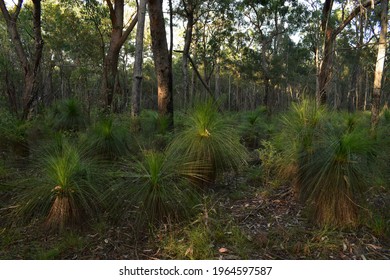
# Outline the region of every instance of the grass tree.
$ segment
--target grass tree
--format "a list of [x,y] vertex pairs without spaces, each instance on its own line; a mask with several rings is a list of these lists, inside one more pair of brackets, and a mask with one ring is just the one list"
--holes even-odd
[[281,131],[276,135],[274,139],[276,147],[282,151],[283,156],[280,162],[280,172],[282,176],[293,180],[295,190],[298,196],[300,195],[302,166],[310,163],[315,149],[315,143],[323,134],[323,128],[326,115],[326,109],[322,107],[318,107],[314,100],[305,99],[300,103],[293,104],[289,112],[282,116],[281,121]]
[[210,101],[209,102],[198,104],[186,118],[183,131],[178,133],[168,147],[168,153],[178,156],[184,155],[193,162],[204,162],[208,167],[205,176],[211,181],[215,180],[216,176],[226,171],[236,171],[241,166],[246,163],[247,155],[247,149],[240,143],[240,139],[237,130],[226,121],[218,111],[216,105]]
[[101,203],[100,186],[104,185],[104,179],[101,170],[95,162],[88,159],[82,151],[76,146],[67,141],[60,136],[54,144],[46,146],[43,152],[37,153],[37,159],[34,170],[34,175],[22,182],[23,187],[18,198],[19,204],[14,213],[16,218],[31,221],[36,218],[44,220],[45,225],[52,229],[61,230],[68,226],[79,226],[85,224],[88,218],[95,217]]
[[[182,158],[172,157],[161,152],[146,150],[143,153],[143,159],[124,162],[122,170],[119,174],[120,180],[109,189],[107,193],[107,198],[114,214],[122,213],[121,214],[134,212],[138,220],[138,224],[141,225],[146,222],[150,225],[154,225],[165,222],[178,220],[189,215],[191,211],[198,201],[198,195],[188,179],[194,177],[202,180],[202,173],[200,169],[205,167],[199,163],[199,171]],[[191,165],[191,169],[187,167]]]
[[106,118],[108,119],[103,119],[96,123],[85,136],[84,140],[85,140],[87,146],[92,155],[100,156],[106,159],[115,159],[122,156],[125,156],[129,151],[131,136],[128,129],[111,118]]
[[341,227],[348,226],[356,226],[359,222],[359,212],[362,207],[361,198],[364,191],[368,186],[368,179],[372,171],[369,167],[372,162],[372,157],[375,153],[375,142],[369,135],[368,120],[364,115],[338,114],[332,114],[323,108],[317,107],[314,102],[304,101],[299,105],[294,105],[291,110],[282,120],[282,131],[276,141],[282,151],[284,160],[281,161],[282,171],[291,171],[290,176],[294,181],[298,195],[307,208],[311,220],[320,225]]
[[370,158],[374,153],[375,146],[367,131],[359,130],[347,131],[340,133],[334,132],[330,132],[326,140],[323,144],[318,147],[313,155],[313,159],[302,167],[301,178],[302,185],[301,194],[308,207],[311,218],[318,224],[342,227],[345,226],[356,226],[359,221],[359,212],[362,207],[362,197],[363,193],[368,187],[368,178],[371,171],[368,167],[370,163]]
[[51,118],[49,121],[56,130],[61,131],[78,131],[86,127],[86,117],[82,109],[81,103],[74,99],[68,99],[62,101],[55,106],[52,110],[49,116]]

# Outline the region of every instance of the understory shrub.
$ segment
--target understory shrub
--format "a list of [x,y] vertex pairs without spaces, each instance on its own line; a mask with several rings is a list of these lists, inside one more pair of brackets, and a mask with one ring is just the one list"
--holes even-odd
[[109,188],[106,197],[111,207],[110,214],[122,214],[128,212],[134,213],[138,225],[148,224],[149,225],[157,225],[164,222],[176,221],[190,216],[193,206],[197,204],[199,196],[196,190],[191,184],[191,178],[202,179],[202,171],[203,165],[196,166],[192,163],[183,159],[183,157],[171,157],[163,152],[144,150],[142,160],[132,159],[124,161],[118,174],[119,180]]
[[369,186],[369,179],[372,174],[376,146],[375,142],[370,136],[368,119],[359,114],[332,114],[324,108],[318,106],[312,101],[305,100],[300,104],[293,105],[291,110],[282,119],[282,130],[276,138],[276,143],[282,153],[281,169],[288,177],[292,178],[298,195],[307,208],[311,220],[322,226],[332,226],[341,227],[359,225],[359,211],[364,208],[362,196]]
[[95,161],[88,158],[85,152],[81,150],[78,146],[70,142],[62,137],[58,137],[52,145],[47,145],[37,154],[31,177],[20,182],[21,186],[19,191],[18,202],[18,207],[14,210],[13,216],[16,221],[21,220],[29,223],[35,219],[43,219],[46,226],[51,229],[58,230],[62,230],[68,226],[82,226],[86,224],[89,219],[96,217],[102,202],[101,197],[102,188],[105,183],[105,177],[100,166]]
[[216,106],[213,102],[209,101],[208,102],[199,104],[190,112],[186,118],[183,130],[177,134],[166,150],[174,157],[180,157],[182,154],[192,162],[204,162],[209,168],[204,175],[210,181],[214,181],[216,176],[228,171],[237,171],[242,165],[246,164],[247,156],[247,149],[240,143],[240,139],[236,129],[226,121],[218,111]]

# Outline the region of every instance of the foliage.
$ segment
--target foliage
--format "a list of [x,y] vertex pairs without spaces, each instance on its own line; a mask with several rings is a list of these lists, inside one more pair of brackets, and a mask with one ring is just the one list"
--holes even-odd
[[25,142],[26,140],[26,132],[28,125],[19,120],[9,112],[0,108],[0,151],[7,151],[10,147],[15,149],[18,144],[27,145]]
[[81,106],[80,102],[75,99],[68,99],[62,101],[55,106],[52,110],[49,121],[52,122],[52,127],[59,131],[68,131],[73,132],[78,131],[86,127],[86,117]]
[[282,130],[275,138],[276,145],[282,154],[280,164],[282,173],[292,178],[299,196],[306,205],[311,218],[315,223],[325,226],[356,226],[359,221],[359,212],[362,207],[362,195],[369,185],[368,180],[372,173],[376,152],[376,143],[370,136],[368,128],[369,119],[363,114],[332,114],[323,108],[316,106],[314,102],[304,100],[301,104],[292,106],[291,111],[282,117]]
[[88,132],[85,136],[85,141],[88,148],[93,155],[98,155],[108,159],[113,159],[117,158],[121,156],[125,156],[129,151],[130,146],[131,136],[128,129],[117,122],[115,122],[113,118],[106,118],[97,122]]
[[312,211],[312,217],[319,225],[342,226],[356,226],[359,222],[358,217],[359,209],[363,207],[362,193],[368,188],[368,178],[371,170],[367,167],[371,164],[372,156],[374,153],[374,145],[372,140],[369,136],[368,131],[354,130],[355,131],[331,135],[320,149],[319,147],[314,154],[311,162],[305,164],[302,168],[301,178],[302,184],[301,194],[304,200],[308,203],[309,207]]
[[[280,174],[277,172],[280,166],[282,160],[282,156],[279,152],[270,141],[263,140],[261,143],[262,147],[258,149],[258,152],[261,163],[263,182],[266,185],[271,185],[273,184],[277,185],[277,181]],[[276,184],[275,183],[276,180]]]
[[87,224],[85,219],[95,217],[101,205],[101,192],[100,188],[104,185],[104,179],[101,168],[94,161],[89,160],[83,151],[62,137],[58,137],[53,145],[47,145],[37,156],[34,171],[35,174],[21,182],[22,186],[19,191],[20,193],[18,197],[19,206],[14,210],[14,217],[15,221],[21,220],[31,221],[35,218],[44,218],[47,227],[57,230],[63,230],[66,226],[82,225]]
[[[197,206],[199,213],[196,219],[190,224],[184,227],[183,226],[168,233],[166,237],[162,240],[163,246],[163,250],[162,254],[167,254],[170,258],[179,259],[204,259],[214,259],[218,257],[219,249],[223,247],[228,252],[239,255],[240,259],[246,259],[249,248],[253,248],[253,244],[251,244],[247,238],[239,228],[227,217],[222,213],[219,213],[215,202],[209,197],[205,197],[202,203]],[[225,248],[223,246],[229,247]]]
[[205,175],[211,180],[214,180],[216,176],[226,171],[237,171],[239,167],[246,163],[247,152],[245,148],[240,142],[236,129],[229,124],[225,120],[218,112],[215,104],[210,101],[202,104],[198,104],[194,109],[187,117],[184,130],[178,133],[168,147],[168,152],[174,156],[184,155],[189,158],[194,162],[201,161],[207,164],[210,168]]
[[266,109],[262,107],[254,111],[251,111],[244,115],[244,120],[241,121],[240,126],[240,134],[242,138],[243,143],[248,147],[253,149],[258,148],[260,143],[261,139],[267,137],[267,124],[265,118]]
[[325,108],[317,106],[314,100],[305,99],[298,103],[294,103],[289,111],[281,117],[281,128],[274,138],[276,148],[281,151],[283,155],[280,167],[280,175],[288,179],[295,179],[294,184],[299,194],[301,184],[299,181],[301,171],[301,167],[311,160],[311,157],[315,150],[315,145],[316,141],[321,139],[327,113]]
[[162,151],[167,145],[171,139],[172,135],[168,132],[168,128],[169,120],[167,116],[159,115],[156,111],[148,110],[143,110],[140,115],[138,119],[133,120],[135,126],[140,128],[140,134],[138,134],[138,139],[140,143],[143,147],[152,149],[156,149]]
[[107,197],[112,208],[111,213],[123,213],[126,211],[135,211],[138,218],[138,224],[141,225],[146,222],[153,225],[163,222],[179,220],[190,215],[193,206],[197,203],[198,195],[196,191],[191,185],[189,179],[192,178],[202,179],[201,170],[204,166],[198,165],[199,170],[194,169],[195,164],[191,164],[181,158],[177,158],[167,155],[162,152],[150,151],[145,150],[143,153],[143,160],[138,160],[134,159],[130,161],[125,161],[121,170],[118,175],[121,179],[108,190]]

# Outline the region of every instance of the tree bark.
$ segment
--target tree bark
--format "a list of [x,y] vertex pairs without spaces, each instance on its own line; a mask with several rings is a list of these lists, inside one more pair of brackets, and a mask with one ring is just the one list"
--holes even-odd
[[172,80],[171,78],[172,72],[169,55],[167,40],[166,36],[165,25],[162,8],[162,0],[148,0],[150,24],[150,29],[152,40],[152,49],[157,79],[158,93],[158,111],[161,116],[166,116],[168,119],[168,127],[171,131],[173,128],[173,110],[172,87]]
[[384,64],[386,57],[386,41],[388,18],[388,0],[381,0],[381,28],[379,40],[377,57],[375,70],[373,91],[372,95],[371,118],[371,130],[375,133],[379,121],[380,103],[382,83]]
[[195,7],[192,2],[192,0],[188,1],[188,4],[187,2],[183,0],[182,2],[184,6],[187,20],[186,28],[185,33],[185,39],[183,51],[182,61],[183,83],[183,87],[184,89],[183,94],[184,104],[188,105],[187,104],[187,100],[189,99],[190,89],[189,73],[188,64],[188,58],[190,54],[190,49],[192,41],[193,30],[194,20],[194,13]]
[[143,57],[143,50],[144,30],[146,10],[146,0],[140,0],[137,17],[138,17],[137,31],[136,36],[136,46],[135,57],[133,78],[132,93],[132,101],[131,114],[133,118],[139,116],[140,110],[140,99],[142,87],[142,83],[143,75],[142,71]]
[[114,5],[111,0],[106,0],[106,2],[110,12],[110,18],[112,27],[109,47],[104,58],[101,91],[102,97],[104,101],[104,109],[106,112],[110,112],[112,108],[113,97],[116,91],[120,88],[118,76],[118,68],[119,56],[121,48],[131,32],[134,28],[137,22],[137,16],[134,17],[128,27],[124,31],[124,0],[114,0]]
[[331,79],[332,74],[333,60],[333,50],[335,42],[337,36],[357,15],[361,13],[363,8],[369,8],[374,6],[372,5],[378,4],[381,0],[368,0],[356,6],[351,12],[340,24],[337,28],[332,27],[329,23],[329,19],[331,14],[333,4],[333,0],[326,0],[323,7],[321,28],[324,36],[323,53],[323,60],[320,66],[319,76],[318,78],[319,84],[317,94],[317,101],[321,104],[325,105],[327,102],[327,87]]
[[0,0],[0,8],[4,17],[7,26],[7,30],[13,44],[24,75],[24,84],[22,100],[22,113],[21,117],[24,121],[29,118],[29,114],[32,108],[33,103],[37,97],[38,85],[38,77],[43,48],[43,42],[41,30],[41,0],[32,0],[33,4],[33,27],[34,47],[33,56],[29,58],[24,48],[17,26],[17,21],[23,4],[23,0],[19,0],[14,9],[14,11],[11,15],[6,6],[4,0]]

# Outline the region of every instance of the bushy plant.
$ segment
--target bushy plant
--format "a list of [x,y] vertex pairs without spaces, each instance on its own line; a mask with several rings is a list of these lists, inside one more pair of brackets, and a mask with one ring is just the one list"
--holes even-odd
[[227,122],[219,113],[216,106],[213,102],[199,103],[187,117],[185,127],[182,131],[178,133],[168,147],[168,153],[178,157],[182,155],[194,162],[204,162],[210,167],[206,175],[212,182],[217,175],[227,171],[236,171],[241,166],[246,163],[247,155],[246,149],[241,143],[236,129]]
[[357,226],[362,193],[368,186],[367,178],[371,175],[372,169],[370,165],[374,159],[376,145],[369,132],[369,119],[360,114],[329,113],[326,109],[316,106],[314,102],[304,101],[300,104],[293,106],[290,112],[282,118],[282,130],[276,138],[276,144],[282,153],[281,170],[292,179],[299,197],[306,205],[312,220],[319,225],[340,227],[345,226]]
[[73,132],[78,131],[85,128],[87,123],[86,119],[86,115],[84,113],[80,102],[75,99],[68,99],[60,102],[56,105],[54,107],[49,115],[49,121],[56,130],[61,131],[69,131]]
[[148,110],[143,110],[140,115],[135,121],[136,121],[135,125],[139,133],[135,135],[142,146],[146,149],[151,149],[163,151],[171,139],[172,134],[170,132],[168,128],[169,124],[169,120],[168,117],[160,115],[156,111]]
[[102,156],[107,159],[113,159],[117,158],[121,156],[125,156],[129,151],[131,139],[129,128],[124,127],[117,123],[111,118],[106,118],[97,122],[84,137],[84,141],[85,141],[89,151],[94,155]]
[[258,155],[261,161],[262,177],[265,185],[271,185],[276,182],[279,175],[278,169],[279,170],[282,159],[282,155],[281,154],[270,141],[263,140],[261,143],[262,147],[258,149]]
[[52,229],[61,230],[68,226],[79,225],[86,223],[87,219],[95,216],[101,203],[101,192],[100,187],[105,184],[102,174],[102,170],[95,162],[88,159],[83,151],[62,137],[58,137],[54,144],[46,146],[43,151],[37,154],[37,159],[34,169],[34,174],[29,178],[21,182],[22,186],[18,199],[19,205],[13,213],[15,220],[21,220],[30,221],[36,218],[43,218],[47,226]]
[[12,151],[19,155],[26,155],[28,151],[28,144],[26,138],[26,131],[28,127],[28,124],[21,121],[15,116],[9,112],[5,110],[0,110],[0,151],[8,152]]
[[[119,172],[119,181],[108,190],[107,198],[111,207],[111,213],[120,213],[124,214],[127,211],[135,211],[138,219],[138,224],[141,225],[146,222],[151,225],[155,225],[163,222],[179,220],[189,215],[193,206],[197,203],[198,195],[188,179],[194,177],[200,179],[202,178],[201,172],[196,173],[193,165],[188,169],[189,163],[181,158],[170,157],[162,152],[150,151],[144,151],[142,160],[133,159],[124,162],[121,172]],[[203,164],[198,166],[203,169]]]
[[326,122],[327,114],[326,108],[318,107],[314,100],[305,99],[300,103],[294,103],[289,112],[281,116],[281,129],[276,135],[273,140],[277,149],[281,152],[283,156],[280,162],[280,175],[287,180],[292,180],[296,192],[299,197],[301,183],[299,179],[301,176],[302,166],[311,162],[311,157],[315,150],[316,143],[321,141],[322,137],[324,134],[323,130]]
[[262,107],[256,110],[248,112],[243,115],[239,128],[240,128],[240,132],[243,143],[248,147],[254,149],[259,147],[261,139],[265,139],[267,136],[267,122],[265,121],[266,113],[266,109]]
[[340,226],[356,226],[358,223],[359,211],[362,206],[362,194],[367,189],[370,170],[368,167],[375,147],[372,140],[369,136],[368,131],[359,130],[350,132],[348,131],[339,135],[330,135],[328,140],[319,148],[315,152],[311,161],[302,166],[301,179],[302,184],[301,192],[301,196],[308,205],[310,210],[311,216],[315,222],[321,225]]

